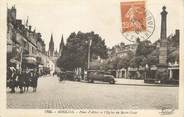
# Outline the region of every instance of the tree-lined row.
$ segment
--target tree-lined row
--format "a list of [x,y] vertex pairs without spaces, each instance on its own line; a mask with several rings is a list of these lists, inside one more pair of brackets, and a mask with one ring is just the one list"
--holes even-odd
[[[159,62],[159,48],[157,47],[159,44],[159,40],[152,44],[150,40],[141,41],[137,38],[137,48],[135,52],[129,51],[126,54],[126,56],[119,57],[117,56],[113,56],[112,58],[108,58],[108,50],[105,44],[105,40],[100,37],[99,35],[92,32],[87,33],[83,33],[79,31],[77,34],[75,32],[73,33],[68,37],[67,42],[64,48],[62,56],[58,59],[57,64],[61,69],[68,70],[73,70],[78,67],[80,67],[84,69],[87,69],[88,54],[88,47],[90,46],[89,41],[91,38],[92,42],[90,49],[91,51],[91,58],[90,56],[91,61],[90,68],[93,69],[99,69],[108,70],[125,68],[126,69],[129,67],[139,68],[140,66],[145,67],[147,63],[149,66],[153,65],[157,65]],[[180,60],[179,59],[179,48],[178,50],[179,45],[179,41],[177,40],[173,37],[168,37],[168,62],[172,62]],[[102,60],[103,58],[103,62],[97,61],[94,60],[99,56]],[[125,44],[121,43],[120,46],[125,46]]]

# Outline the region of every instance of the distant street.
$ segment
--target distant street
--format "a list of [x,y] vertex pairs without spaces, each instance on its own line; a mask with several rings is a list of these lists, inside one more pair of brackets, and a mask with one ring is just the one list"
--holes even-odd
[[178,87],[166,87],[150,86],[118,85],[113,85],[106,83],[97,82],[93,83],[66,81],[59,82],[56,76],[44,76],[39,78],[37,92],[35,93],[32,92],[32,88],[30,88],[28,92],[21,94],[19,93],[11,94],[7,91],[7,108],[34,109],[50,109],[48,108],[57,109],[160,109],[164,106],[168,106],[172,105],[174,108],[178,108]]

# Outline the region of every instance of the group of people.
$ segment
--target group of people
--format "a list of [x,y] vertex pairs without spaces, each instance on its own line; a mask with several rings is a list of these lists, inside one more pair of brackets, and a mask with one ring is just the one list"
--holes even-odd
[[32,87],[33,88],[33,92],[36,92],[38,79],[39,75],[37,69],[28,70],[24,71],[21,71],[21,72],[13,67],[8,67],[7,74],[7,87],[11,89],[10,93],[11,91],[11,93],[15,93],[16,89],[19,89],[21,94],[22,93],[23,93],[29,90],[29,87]]

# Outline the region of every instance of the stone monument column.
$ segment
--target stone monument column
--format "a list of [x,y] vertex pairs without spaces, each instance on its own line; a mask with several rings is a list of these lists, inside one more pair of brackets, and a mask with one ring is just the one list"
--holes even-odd
[[167,33],[167,13],[165,5],[162,9],[164,10],[161,13],[161,28],[160,41],[159,56],[159,64],[156,66],[158,67],[156,77],[158,79],[160,79],[160,82],[163,83],[169,79],[168,70],[168,48]]
[[167,41],[167,13],[165,5],[162,9],[164,10],[161,12],[161,27],[160,42],[160,50],[159,59],[159,63],[160,65],[164,65],[165,66],[166,65],[167,67],[167,53],[168,49],[167,44],[168,46]]

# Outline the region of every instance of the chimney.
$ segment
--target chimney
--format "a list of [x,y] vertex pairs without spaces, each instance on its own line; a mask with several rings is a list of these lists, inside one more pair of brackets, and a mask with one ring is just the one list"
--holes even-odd
[[178,29],[176,29],[175,32],[176,39],[179,40],[180,33]]

